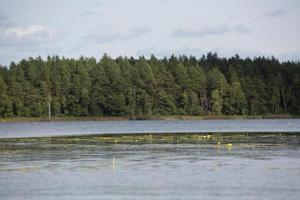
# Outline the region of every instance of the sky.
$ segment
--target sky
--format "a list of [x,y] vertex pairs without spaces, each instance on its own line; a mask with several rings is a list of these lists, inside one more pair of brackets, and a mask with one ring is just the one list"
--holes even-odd
[[82,56],[100,58],[105,52],[112,57],[123,56],[133,57],[154,55],[160,57],[185,54],[199,57],[209,52],[217,52],[220,57],[231,57],[238,53],[241,57],[274,56],[281,61],[293,60],[300,61],[300,0],[125,0],[0,0],[0,65],[9,65],[12,61],[17,62],[24,58],[40,56],[44,58],[55,55],[76,58]]

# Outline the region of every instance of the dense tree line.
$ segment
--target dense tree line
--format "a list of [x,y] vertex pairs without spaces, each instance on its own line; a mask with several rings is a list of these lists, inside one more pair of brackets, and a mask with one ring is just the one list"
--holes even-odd
[[211,114],[218,115],[222,114],[229,115],[289,114],[300,115],[300,62],[280,62],[274,58],[268,58],[260,57],[252,59],[242,59],[237,56],[230,58],[220,58],[213,52],[199,58],[182,56],[159,59],[153,56],[148,59],[141,57],[137,59],[133,58],[120,57],[113,59],[104,54],[99,62],[94,58],[67,59],[54,56],[42,61],[41,57],[25,59],[16,64],[12,62],[9,67],[0,66],[0,117],[29,117],[42,117],[48,115],[48,103],[51,102],[51,113],[55,116],[109,116],[164,115],[204,115]]

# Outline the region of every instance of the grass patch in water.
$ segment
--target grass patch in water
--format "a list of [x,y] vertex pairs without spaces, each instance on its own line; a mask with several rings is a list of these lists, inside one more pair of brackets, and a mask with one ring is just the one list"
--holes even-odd
[[10,139],[6,138],[0,139],[0,154],[26,153],[38,149],[42,151],[71,149],[84,147],[85,148],[93,148],[97,145],[138,144],[183,144],[187,143],[196,144],[212,144],[218,147],[226,147],[231,148],[237,145],[251,148],[259,146],[260,144],[269,145],[300,145],[300,134],[276,133],[201,133],[183,133],[153,134],[149,133],[147,134],[116,134],[80,136],[54,137],[28,138],[18,138]]

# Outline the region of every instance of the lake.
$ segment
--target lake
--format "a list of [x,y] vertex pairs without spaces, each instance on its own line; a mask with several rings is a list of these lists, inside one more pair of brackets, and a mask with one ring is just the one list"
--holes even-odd
[[214,132],[300,132],[300,119],[265,119],[263,120],[170,120],[172,121],[154,120],[128,121],[76,121],[42,122],[0,123],[0,138],[5,138],[12,137],[10,138],[23,137],[37,137],[77,135],[103,134],[126,133],[182,133],[201,132],[205,133]]
[[95,121],[67,122],[1,123],[0,124],[0,199],[137,199],[259,199],[299,199],[300,193],[300,121],[296,120],[224,120],[190,121],[129,121],[99,122]]

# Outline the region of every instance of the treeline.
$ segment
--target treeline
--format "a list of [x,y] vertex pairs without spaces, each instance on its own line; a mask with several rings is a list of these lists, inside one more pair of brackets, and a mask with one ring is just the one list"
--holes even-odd
[[137,59],[133,58],[120,57],[113,59],[104,54],[99,62],[94,58],[67,59],[56,56],[43,60],[39,57],[23,60],[18,63],[11,63],[9,67],[0,66],[0,117],[43,117],[48,115],[48,105],[51,101],[51,112],[53,116],[126,116],[149,115],[206,115],[210,114],[217,115],[249,115],[282,114],[300,115],[300,62],[287,62],[281,63],[274,58],[259,57],[254,59],[242,59],[237,56],[230,58],[220,58],[213,52],[199,58],[182,56],[159,59],[152,56],[148,59],[141,57]]

